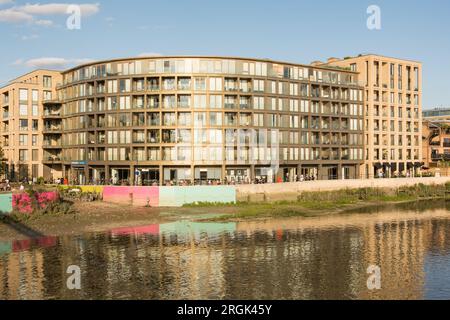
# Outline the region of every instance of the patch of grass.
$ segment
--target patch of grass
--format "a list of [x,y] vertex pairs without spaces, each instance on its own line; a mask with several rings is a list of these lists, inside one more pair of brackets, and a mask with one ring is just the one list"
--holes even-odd
[[[214,220],[223,220],[265,217],[313,216],[324,213],[336,211],[341,211],[350,207],[363,207],[381,203],[393,203],[418,201],[426,199],[442,199],[445,195],[446,191],[450,191],[450,183],[443,185],[426,185],[420,184],[412,186],[399,188],[371,188],[347,189],[336,191],[312,192],[304,192],[299,195],[296,201],[280,201],[272,203],[262,202],[253,203],[251,202],[239,202],[235,204],[215,204],[216,207],[234,207],[237,213],[222,216]],[[199,206],[208,207],[207,203],[194,205]]]

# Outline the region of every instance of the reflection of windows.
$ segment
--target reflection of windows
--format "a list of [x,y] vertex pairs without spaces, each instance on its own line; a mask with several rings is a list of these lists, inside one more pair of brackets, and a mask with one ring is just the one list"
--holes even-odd
[[194,115],[194,125],[195,127],[204,126],[206,125],[206,113],[204,112],[195,112]]
[[176,124],[176,114],[174,113],[164,113],[163,116],[163,125],[168,126],[175,126]]
[[213,109],[218,109],[222,108],[222,96],[218,95],[210,95],[210,108]]
[[221,126],[222,124],[222,113],[218,112],[210,112],[210,125],[213,126]]
[[222,91],[223,86],[222,83],[222,78],[210,78],[209,81],[209,90],[212,91]]
[[178,113],[178,125],[181,126],[190,126],[191,124],[191,113],[190,113],[184,112],[186,113]]
[[205,91],[206,89],[206,79],[204,78],[195,78],[194,83],[194,90],[201,91]]
[[194,95],[194,108],[206,109],[206,95]]
[[191,130],[187,129],[180,129],[179,128],[178,133],[177,143],[190,143],[191,141]]

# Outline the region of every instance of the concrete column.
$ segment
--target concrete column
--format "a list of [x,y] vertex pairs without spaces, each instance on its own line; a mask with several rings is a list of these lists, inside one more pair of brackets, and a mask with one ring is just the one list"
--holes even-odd
[[163,186],[164,180],[164,172],[163,168],[164,169],[162,165],[160,165],[159,168],[159,172],[160,180],[159,182],[160,186]]
[[89,167],[87,164],[84,168],[85,181],[84,182],[85,185],[88,185],[90,181],[89,171]]
[[343,166],[341,165],[343,164],[338,164],[337,171],[337,179],[340,180],[344,179],[344,177],[342,173]]
[[191,173],[191,185],[194,185],[195,181],[195,165],[192,164],[190,167]]
[[135,167],[134,165],[130,165],[130,185],[133,186],[134,186],[135,182]]
[[109,185],[110,183],[110,169],[109,165],[105,165],[105,185]]
[[255,179],[255,165],[251,165],[250,168],[250,177],[251,183],[253,183]]
[[221,176],[222,184],[225,184],[226,172],[226,166],[227,165],[223,164],[221,170]]

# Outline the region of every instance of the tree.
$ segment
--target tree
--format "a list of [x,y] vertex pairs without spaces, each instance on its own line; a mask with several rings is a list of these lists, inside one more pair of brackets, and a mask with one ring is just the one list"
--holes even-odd
[[2,175],[6,174],[6,162],[4,158],[4,154],[1,144],[0,147],[0,176],[4,176]]

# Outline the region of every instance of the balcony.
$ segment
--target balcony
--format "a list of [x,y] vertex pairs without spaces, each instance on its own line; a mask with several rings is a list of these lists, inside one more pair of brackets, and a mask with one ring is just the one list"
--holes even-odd
[[62,128],[59,126],[46,126],[45,128],[44,126],[43,132],[44,134],[49,133],[62,133]]
[[44,111],[43,118],[44,119],[60,119],[61,117],[61,113],[59,112],[53,111],[55,112]]
[[62,149],[62,147],[61,142],[57,143],[48,143],[44,142],[43,147],[43,149]]
[[48,164],[61,164],[62,162],[61,157],[59,156],[51,156],[45,157],[44,155],[43,163]]

